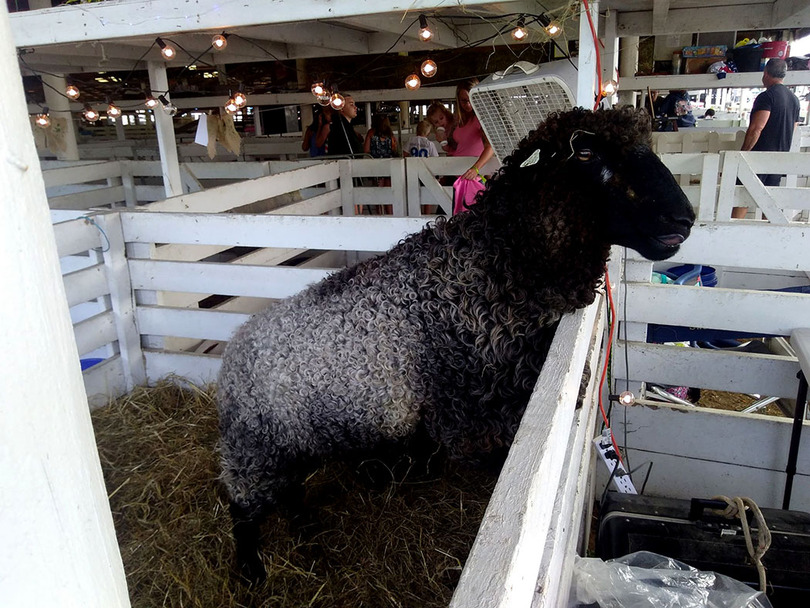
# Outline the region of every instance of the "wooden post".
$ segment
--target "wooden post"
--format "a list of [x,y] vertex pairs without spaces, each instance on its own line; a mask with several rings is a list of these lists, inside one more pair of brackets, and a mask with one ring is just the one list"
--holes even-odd
[[[619,40],[617,32],[617,11],[609,11],[605,19],[604,48],[601,55],[602,78],[603,82],[610,80],[616,80],[618,83],[619,67]],[[618,102],[618,96],[615,94],[607,97],[607,99],[611,107]]]
[[[619,102],[622,106],[627,104],[635,106],[637,92],[633,91],[626,91],[621,88],[621,78],[625,77],[630,78],[634,77],[638,69],[639,43],[639,36],[627,36],[619,39],[620,59],[620,79]],[[642,92],[642,96],[646,96],[646,92]]]
[[[596,91],[596,54],[598,50],[595,46],[586,11],[583,4],[580,8],[579,27],[579,57],[577,78],[576,104],[587,109],[593,109]],[[598,1],[589,2],[590,12],[594,27],[598,36]]]
[[70,108],[70,100],[58,92],[66,89],[67,83],[65,77],[57,74],[51,75],[42,72],[41,76],[44,86],[45,99],[53,118],[67,118],[65,133],[65,151],[57,153],[57,159],[62,160],[79,160],[79,155],[75,125]]
[[[183,193],[176,142],[173,124],[173,118],[164,112],[159,106],[154,112],[159,151],[166,197],[169,198]],[[165,63],[149,61],[148,70],[151,90],[157,92],[168,91],[168,82]]]
[[4,347],[0,351],[0,409],[3,421],[0,427],[0,535],[5,549],[0,553],[0,597],[4,606],[44,606],[129,607],[127,588],[97,451],[57,254],[44,185],[32,136],[6,6],[0,9],[0,78],[5,84],[5,110],[0,127],[0,176],[5,190],[0,236],[0,275],[3,279],[3,296],[0,300],[0,338]]

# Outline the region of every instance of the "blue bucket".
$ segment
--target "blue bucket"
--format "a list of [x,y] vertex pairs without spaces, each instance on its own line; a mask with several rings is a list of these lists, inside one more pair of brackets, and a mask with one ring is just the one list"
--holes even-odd
[[105,360],[101,358],[88,358],[86,359],[80,359],[81,370],[84,371]]
[[700,284],[705,287],[713,287],[717,285],[716,269],[709,266],[696,266],[691,264],[687,264],[668,269],[664,273],[676,282],[681,284],[693,279],[697,278],[699,271],[700,279]]

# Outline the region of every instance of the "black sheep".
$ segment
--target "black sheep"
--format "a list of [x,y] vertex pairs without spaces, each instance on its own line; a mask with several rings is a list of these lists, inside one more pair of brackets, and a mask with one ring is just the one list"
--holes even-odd
[[469,211],[445,221],[443,217],[382,255],[335,274],[295,296],[252,317],[234,335],[225,352],[218,384],[223,476],[231,501],[238,560],[252,578],[264,574],[256,553],[258,524],[268,507],[278,506],[291,484],[298,483],[312,461],[368,450],[387,442],[404,440],[422,429],[452,457],[471,461],[509,449],[561,316],[594,302],[612,243],[631,247],[649,259],[662,260],[674,254],[688,234],[696,216],[677,182],[651,150],[648,116],[628,109],[593,112],[577,109],[550,117],[523,140]]

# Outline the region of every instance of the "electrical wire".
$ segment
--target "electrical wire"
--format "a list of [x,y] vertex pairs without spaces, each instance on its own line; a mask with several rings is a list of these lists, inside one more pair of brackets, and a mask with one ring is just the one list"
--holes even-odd
[[605,426],[610,432],[611,441],[616,452],[618,460],[624,464],[624,462],[611,428],[609,420],[604,408],[603,399],[603,392],[604,384],[609,364],[616,318],[608,270],[606,266],[605,271],[605,289],[607,293],[610,316],[609,321],[609,331],[607,344],[605,350],[605,359],[599,384],[598,397],[598,406],[604,422]]

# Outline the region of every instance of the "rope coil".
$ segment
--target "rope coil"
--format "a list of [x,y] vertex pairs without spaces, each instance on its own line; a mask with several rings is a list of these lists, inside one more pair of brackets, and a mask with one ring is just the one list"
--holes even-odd
[[[766,593],[766,571],[761,559],[770,548],[772,537],[764,517],[758,506],[751,498],[743,497],[730,498],[722,495],[713,497],[714,500],[721,500],[727,503],[728,507],[722,511],[716,511],[719,515],[729,518],[739,517],[744,535],[747,549],[750,557],[756,567],[759,577],[760,591]],[[756,549],[755,550],[750,529],[745,512],[749,508],[756,519],[758,528]]]

